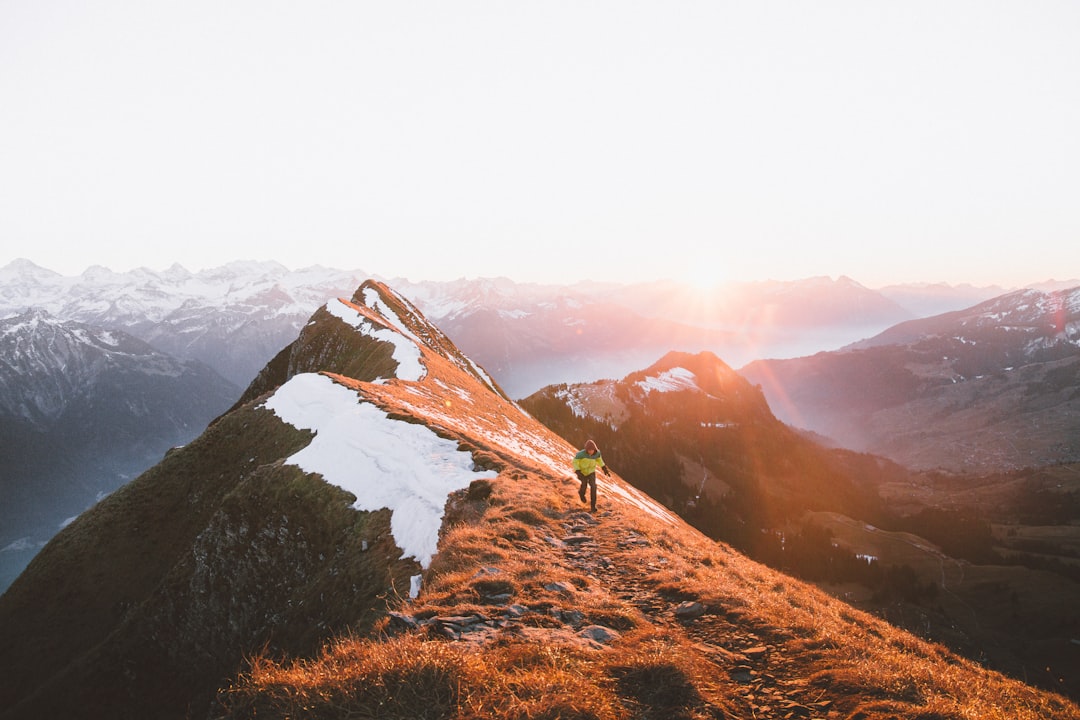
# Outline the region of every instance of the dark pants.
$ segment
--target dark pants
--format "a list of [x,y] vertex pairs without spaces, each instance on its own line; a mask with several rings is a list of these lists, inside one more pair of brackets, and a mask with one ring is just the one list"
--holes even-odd
[[595,473],[587,475],[579,473],[578,476],[581,483],[579,491],[579,495],[584,502],[587,486],[590,490],[590,504],[592,509],[596,509],[597,493],[596,477]]

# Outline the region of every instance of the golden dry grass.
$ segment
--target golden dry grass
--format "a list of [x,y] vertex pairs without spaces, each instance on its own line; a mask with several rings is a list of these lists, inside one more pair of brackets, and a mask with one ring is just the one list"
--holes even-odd
[[[461,506],[441,540],[440,551],[425,576],[425,592],[403,608],[416,618],[489,613],[509,602],[528,606],[520,624],[540,632],[552,631],[549,643],[509,633],[485,643],[452,642],[421,631],[387,638],[383,622],[372,636],[345,638],[327,646],[317,658],[276,661],[261,656],[223,697],[224,718],[318,718],[591,719],[751,717],[728,666],[702,653],[697,645],[710,626],[685,627],[649,616],[620,596],[619,588],[598,581],[552,550],[552,541],[566,532],[561,520],[579,510],[573,490],[528,473],[513,479],[504,471],[481,506]],[[614,559],[640,587],[672,601],[695,598],[730,626],[766,639],[783,663],[769,672],[785,674],[832,702],[833,717],[867,720],[1076,720],[1080,713],[1073,703],[985,669],[836,600],[813,587],[766,568],[684,527],[609,503],[610,511],[593,533],[636,533],[649,540]],[[580,609],[585,621],[620,630],[622,637],[601,650],[565,641],[551,610]],[[705,640],[723,647],[730,639],[719,630]],[[572,598],[547,588],[557,582],[573,588]],[[493,606],[490,596],[510,596]]]
[[627,639],[621,648],[611,652],[594,652],[561,645],[526,642],[500,643],[479,652],[463,644],[421,639],[414,634],[382,640],[350,638],[336,642],[315,659],[282,664],[260,657],[228,696],[229,717],[433,719],[621,720],[676,717],[693,718],[725,717],[718,669],[703,662],[686,646],[647,630]]

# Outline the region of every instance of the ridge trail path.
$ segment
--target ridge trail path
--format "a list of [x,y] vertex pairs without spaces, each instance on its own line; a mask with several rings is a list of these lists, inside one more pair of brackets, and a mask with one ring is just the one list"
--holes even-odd
[[659,556],[652,563],[643,559],[652,543],[647,536],[620,525],[617,515],[602,509],[595,515],[580,511],[569,513],[562,521],[567,535],[561,539],[561,549],[567,564],[608,589],[613,595],[636,607],[649,622],[690,639],[696,651],[728,673],[737,692],[731,699],[746,718],[769,720],[831,720],[840,716],[822,688],[810,685],[797,666],[797,659],[789,656],[776,639],[783,631],[775,628],[756,630],[747,623],[733,622],[722,608],[711,608],[686,597],[675,597],[661,593],[651,575],[666,565],[666,558]]

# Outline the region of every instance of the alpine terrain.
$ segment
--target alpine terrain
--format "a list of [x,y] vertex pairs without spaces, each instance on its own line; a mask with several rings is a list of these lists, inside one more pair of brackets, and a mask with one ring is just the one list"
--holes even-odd
[[[829,347],[866,335],[851,333],[871,326],[876,331],[907,315],[886,299],[848,279],[763,284],[746,287],[750,300],[729,296],[704,298],[670,282],[622,286],[591,284],[564,286],[520,284],[501,278],[400,284],[419,307],[468,354],[494,374],[509,394],[530,392],[550,382],[617,375],[638,369],[669,349],[723,348],[725,356],[751,357],[748,353],[800,343]],[[353,293],[365,273],[314,266],[293,271],[275,262],[237,262],[193,273],[177,264],[161,272],[143,268],[121,273],[94,266],[77,276],[65,276],[19,259],[0,269],[0,317],[16,318],[36,309],[62,323],[75,322],[120,336],[131,335],[182,361],[206,364],[240,388],[246,386],[269,360],[294,339],[313,312],[330,298]],[[56,481],[70,488],[94,488],[90,500],[116,487],[122,480],[101,481],[98,456],[81,460],[73,455],[77,442],[10,443],[10,464],[3,484],[11,498],[29,498],[38,508],[27,516],[22,499],[9,503],[10,515],[35,523],[32,532],[24,522],[0,526],[0,590],[5,587],[60,525],[89,504],[84,497],[73,503],[47,491]],[[168,446],[188,441],[240,391],[205,384],[214,411],[195,415],[188,432],[159,438],[150,451],[127,439],[105,446],[105,455],[136,453],[139,461],[123,462],[118,476],[126,481],[157,460]],[[41,368],[25,355],[8,356],[8,393],[35,394]],[[182,415],[200,401],[200,390],[178,395],[176,411],[160,406],[155,418]],[[166,396],[177,387],[169,374],[149,374],[162,380],[162,388],[148,391],[146,383],[131,384],[132,392]],[[76,440],[85,430],[60,425],[54,433]],[[81,417],[85,427],[96,427],[112,417]],[[137,411],[121,422],[143,430]],[[54,481],[52,467],[65,466],[62,480]],[[64,373],[63,362],[47,373]],[[769,321],[768,328],[754,329],[759,321]],[[154,421],[144,431],[154,435]]]
[[691,353],[671,352],[645,369],[631,373],[622,379],[550,386],[520,401],[523,407],[563,437],[594,437],[606,451],[622,459],[626,467],[622,474],[630,482],[728,542],[748,547],[759,540],[761,527],[779,527],[810,509],[830,509],[873,519],[881,513],[875,489],[880,480],[906,474],[903,469],[874,457],[823,448],[776,419],[762,393],[711,352]]
[[[620,285],[601,283],[554,285],[518,283],[505,278],[477,278],[445,282],[394,280],[393,285],[405,294],[465,352],[490,371],[513,398],[524,396],[548,384],[620,376],[642,367],[669,350],[710,350],[741,364],[760,357],[788,357],[846,345],[913,316],[892,300],[849,279],[814,278],[790,282],[746,283],[706,292],[669,281]],[[201,360],[238,385],[246,386],[267,361],[292,340],[309,316],[328,299],[349,294],[368,276],[365,272],[316,266],[293,270],[273,262],[235,262],[194,273],[177,264],[161,272],[143,268],[121,273],[97,266],[71,278],[20,259],[0,268],[0,317],[40,307],[56,317],[129,333],[178,358]],[[950,293],[946,287],[933,296]]]
[[368,281],[349,299],[332,300],[316,311],[295,340],[266,366],[236,405],[197,438],[78,518],[50,542],[0,600],[0,717],[445,718],[1080,718],[1080,708],[1069,700],[996,673],[916,637],[706,538],[619,477],[601,478],[599,512],[583,512],[568,465],[575,449],[517,406],[410,303],[381,283]]
[[1080,289],[1049,292],[1028,290],[1007,294],[963,310],[901,323],[871,338],[837,351],[786,360],[756,360],[739,371],[753,383],[760,384],[774,411],[784,422],[822,434],[845,447],[877,453],[913,468],[990,472],[1080,460]]
[[239,390],[202,363],[178,360],[129,335],[71,321],[62,322],[42,310],[30,310],[0,321],[0,480],[0,592],[5,589],[35,553],[66,522],[104,496],[157,462],[170,447],[188,442],[202,432],[209,421],[226,409]]
[[593,437],[609,457],[618,458],[624,479],[666,505],[711,538],[726,542],[750,557],[813,583],[845,600],[1003,672],[1074,697],[1080,694],[1080,659],[1076,654],[1080,574],[1076,559],[1080,544],[1080,466],[1064,465],[985,477],[915,472],[879,456],[823,446],[775,418],[760,391],[711,353],[670,353],[651,366],[621,379],[549,387],[521,401],[522,407],[566,439]]
[[95,265],[76,277],[64,276],[22,259],[0,268],[0,315],[18,313],[30,308],[41,308],[58,318],[126,332],[177,358],[204,362],[238,387],[245,387],[270,358],[291,341],[311,313],[331,297],[351,293],[366,275],[360,272],[313,267],[292,271],[275,262],[235,262],[193,274],[178,264],[160,272],[141,268],[122,274]]

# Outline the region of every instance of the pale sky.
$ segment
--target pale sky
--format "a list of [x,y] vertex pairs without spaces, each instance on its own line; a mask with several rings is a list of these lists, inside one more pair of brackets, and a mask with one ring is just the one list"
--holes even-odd
[[119,271],[181,263],[193,271],[238,259],[277,260],[294,269],[317,263],[412,280],[504,276],[520,281],[688,279],[700,283],[847,275],[871,287],[897,282],[941,281],[1010,286],[1080,274],[1080,2],[990,1],[932,2],[534,0],[366,2],[0,0],[0,267],[20,256],[68,275],[97,263]]

